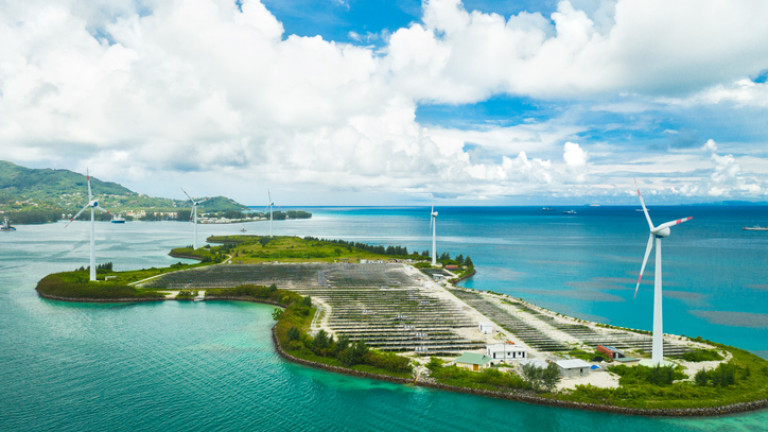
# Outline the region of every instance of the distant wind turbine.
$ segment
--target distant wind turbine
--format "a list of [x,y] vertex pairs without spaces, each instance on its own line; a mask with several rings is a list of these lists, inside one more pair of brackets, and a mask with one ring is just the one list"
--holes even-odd
[[273,235],[273,208],[275,204],[271,197],[271,193],[269,189],[268,190],[268,195],[269,203],[268,203],[270,223],[269,226],[269,236],[272,237]]
[[98,210],[109,214],[110,212],[99,206],[98,201],[94,200],[92,194],[89,173],[87,169],[88,202],[65,226],[65,228],[69,226],[69,224],[82,214],[86,209],[90,208],[90,222],[91,220],[90,230],[90,281],[96,281],[95,250],[95,225],[94,210]]
[[189,199],[193,204],[193,208],[191,218],[193,221],[193,237],[194,235],[193,242],[193,250],[197,250],[197,238],[198,240],[197,231],[197,209],[198,205],[208,200],[209,198],[202,199],[198,201],[199,200],[193,199],[182,187],[181,189],[183,192]]
[[430,216],[430,226],[432,230],[432,266],[436,266],[437,262],[436,247],[436,219],[438,215],[438,212],[434,210],[434,206],[432,206]]
[[[653,240],[656,240],[655,268],[654,273],[654,298],[653,321],[652,348],[652,363],[660,366],[663,362],[663,336],[662,313],[662,263],[661,242],[662,238],[668,237],[671,232],[669,228],[692,219],[692,217],[683,218],[667,222],[655,227],[652,222],[638,187],[637,192],[646,218],[650,229],[650,233],[644,257],[640,271],[634,295],[636,297],[649,255],[653,247]],[[636,188],[637,183],[635,179]]]

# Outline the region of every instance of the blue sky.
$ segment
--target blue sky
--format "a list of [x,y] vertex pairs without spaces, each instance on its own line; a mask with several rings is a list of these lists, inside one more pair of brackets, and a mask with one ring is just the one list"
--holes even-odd
[[143,193],[180,198],[180,184],[200,195],[224,194],[257,206],[268,187],[284,205],[419,205],[433,202],[444,205],[582,204],[635,204],[633,177],[637,179],[650,201],[666,204],[739,200],[768,202],[768,84],[768,26],[768,4],[759,0],[742,2],[633,0],[509,1],[455,0],[238,0],[31,0],[27,2],[0,0],[0,133],[5,159],[27,166],[85,170]]

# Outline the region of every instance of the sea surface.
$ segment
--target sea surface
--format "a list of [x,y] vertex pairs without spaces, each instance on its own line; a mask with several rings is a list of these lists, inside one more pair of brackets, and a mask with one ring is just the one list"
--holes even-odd
[[[88,265],[88,222],[75,222],[64,230],[64,223],[18,227],[18,231],[0,234],[0,431],[128,431],[359,430],[406,431],[503,429],[549,431],[621,430],[626,431],[768,431],[768,411],[716,418],[692,419],[643,418],[552,408],[352,378],[286,363],[275,354],[269,334],[272,306],[232,302],[169,302],[145,304],[73,304],[40,299],[33,290],[37,281],[47,274]],[[634,207],[565,207],[546,212],[537,207],[438,207],[438,251],[471,256],[479,274],[463,283],[470,288],[508,293],[562,313],[616,325],[650,329],[652,316],[653,255],[636,299],[633,294],[649,231],[644,218]],[[655,224],[690,215],[695,219],[673,228],[672,235],[663,241],[665,332],[709,338],[768,356],[768,232],[742,230],[742,226],[768,225],[768,207],[691,206],[649,208]],[[337,238],[386,245],[403,245],[420,252],[431,247],[428,208],[325,208],[310,208],[313,219],[274,222],[275,234]],[[131,222],[124,224],[97,223],[97,263],[112,261],[117,270],[164,266],[179,260],[166,256],[170,248],[192,244],[192,225],[176,222]],[[237,234],[244,225],[199,225],[200,242],[209,234]],[[268,221],[244,224],[248,234],[268,234]],[[561,212],[572,208],[578,213],[570,217]]]

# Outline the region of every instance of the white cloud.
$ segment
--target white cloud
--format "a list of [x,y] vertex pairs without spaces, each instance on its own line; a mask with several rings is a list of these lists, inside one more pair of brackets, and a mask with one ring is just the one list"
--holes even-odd
[[563,158],[567,166],[571,168],[580,168],[586,165],[587,159],[587,155],[585,151],[576,143],[570,142],[565,142],[563,149]]
[[[766,108],[766,85],[737,80],[768,65],[768,29],[761,18],[768,15],[768,2],[717,3],[644,1],[561,2],[552,17],[523,12],[510,17],[467,10],[458,0],[425,1],[423,20],[392,32],[382,49],[285,34],[284,26],[260,1],[244,1],[240,12],[232,0],[175,0],[142,2],[141,10],[134,1],[32,0],[23,2],[0,0],[0,141],[6,158],[82,170],[89,165],[95,174],[112,180],[154,187],[146,177],[158,172],[199,172],[201,177],[225,173],[235,183],[282,183],[301,190],[304,186],[399,191],[415,194],[450,191],[460,196],[502,197],[517,194],[588,194],[610,189],[620,168],[665,172],[680,170],[679,165],[669,166],[677,155],[655,155],[647,165],[631,164],[575,136],[588,129],[561,112],[552,119],[502,127],[485,125],[468,129],[420,126],[415,117],[418,104],[424,101],[453,104],[481,101],[500,93],[552,99],[601,100],[591,108],[631,115],[645,111],[649,97],[633,97],[638,93],[660,94],[668,99],[652,106],[667,104],[682,93],[696,92],[699,103],[729,102]],[[765,194],[764,182],[753,181],[765,159],[759,152],[750,159],[716,155],[717,147],[712,140],[711,156],[687,155],[691,167],[706,164],[713,170],[709,192]],[[240,200],[252,192],[252,186],[242,186]],[[372,35],[350,34],[362,42]],[[475,153],[465,150],[470,142],[479,148]],[[604,101],[599,95],[626,95]]]

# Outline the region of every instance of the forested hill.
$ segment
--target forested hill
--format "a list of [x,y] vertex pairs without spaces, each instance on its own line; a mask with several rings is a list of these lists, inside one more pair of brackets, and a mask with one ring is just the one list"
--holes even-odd
[[[0,212],[7,214],[18,223],[48,222],[60,218],[62,214],[75,213],[87,203],[87,179],[85,175],[62,169],[30,169],[5,161],[0,161]],[[91,185],[94,196],[102,206],[114,213],[141,212],[153,214],[175,212],[191,208],[190,201],[151,197],[134,192],[117,183],[107,182],[91,177]],[[229,210],[244,211],[248,207],[222,196],[216,196],[201,204],[199,209],[204,212],[224,212]]]

